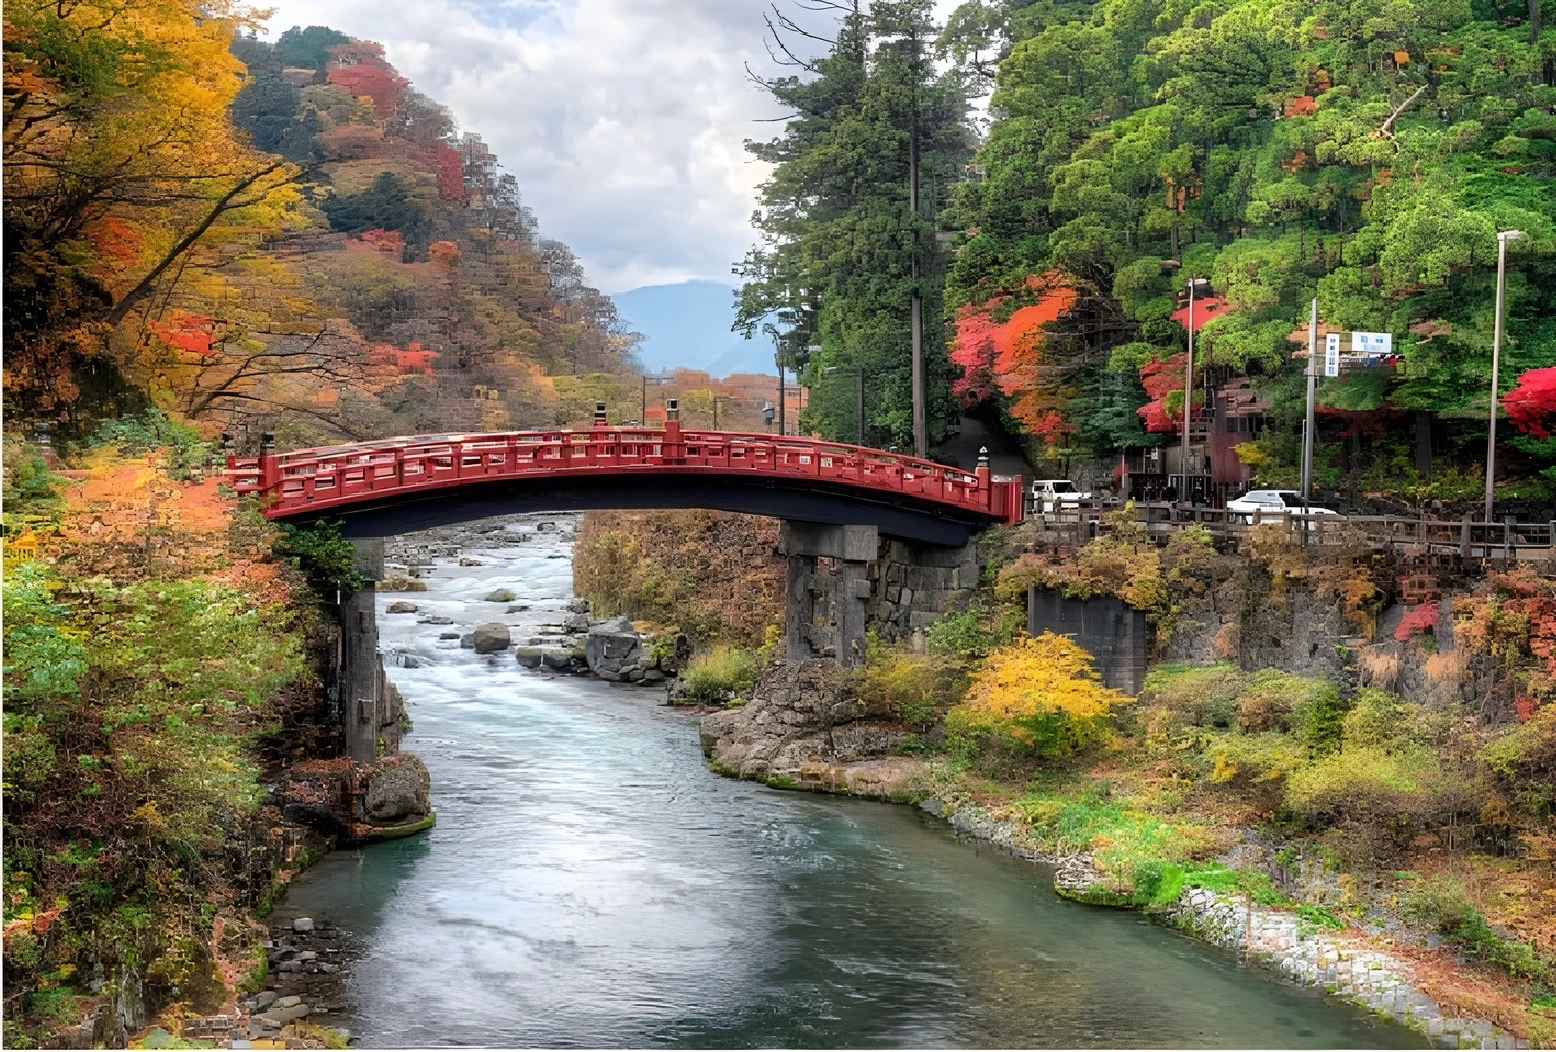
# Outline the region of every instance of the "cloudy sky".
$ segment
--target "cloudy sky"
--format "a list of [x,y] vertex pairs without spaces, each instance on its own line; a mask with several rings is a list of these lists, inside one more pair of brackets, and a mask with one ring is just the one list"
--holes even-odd
[[521,188],[545,235],[567,242],[583,259],[591,282],[611,294],[643,285],[702,278],[731,281],[730,268],[754,241],[749,221],[764,168],[747,157],[741,142],[771,136],[778,125],[757,122],[781,111],[745,78],[744,63],[767,73],[774,70],[762,44],[761,0],[279,0],[270,23],[272,38],[292,25],[322,24],[385,45],[388,59],[422,91],[450,108],[463,129],[480,133]]

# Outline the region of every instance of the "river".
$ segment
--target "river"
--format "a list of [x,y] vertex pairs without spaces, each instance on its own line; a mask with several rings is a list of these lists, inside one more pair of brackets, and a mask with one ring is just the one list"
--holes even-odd
[[[318,1021],[347,1026],[362,1046],[980,1047],[1425,1047],[1415,1035],[1313,991],[1281,982],[1131,913],[1078,906],[1055,897],[1045,872],[989,846],[957,840],[946,825],[913,808],[774,790],[712,775],[700,755],[695,718],[666,709],[660,691],[521,670],[510,655],[481,657],[437,636],[487,619],[507,620],[521,641],[543,622],[558,621],[571,593],[569,521],[559,516],[560,532],[540,533],[535,519],[509,525],[528,535],[522,546],[469,552],[481,567],[440,560],[426,593],[379,597],[382,649],[415,653],[421,668],[390,668],[416,726],[405,742],[430,768],[438,825],[427,835],[329,855],[294,884],[283,912],[329,919],[353,934],[344,1009]],[[532,609],[511,614],[480,597],[503,586]],[[416,616],[384,612],[394,598],[416,601]],[[452,616],[456,626],[417,624],[427,613]]]

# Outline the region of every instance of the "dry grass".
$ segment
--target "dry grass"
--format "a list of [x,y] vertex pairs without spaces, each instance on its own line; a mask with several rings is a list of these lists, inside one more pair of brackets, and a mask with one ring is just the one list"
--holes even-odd
[[1394,653],[1386,649],[1369,648],[1360,653],[1359,662],[1362,686],[1371,687],[1390,692],[1394,691],[1399,679],[1402,666],[1400,658]]

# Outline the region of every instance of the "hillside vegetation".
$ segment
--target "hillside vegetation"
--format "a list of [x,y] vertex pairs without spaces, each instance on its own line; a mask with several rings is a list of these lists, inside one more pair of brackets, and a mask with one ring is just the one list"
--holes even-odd
[[[1209,279],[1196,314],[1196,413],[1207,388],[1248,376],[1268,409],[1269,428],[1237,451],[1264,481],[1289,483],[1295,466],[1308,307],[1316,295],[1323,330],[1390,333],[1397,359],[1322,383],[1319,480],[1435,497],[1471,494],[1489,409],[1496,231],[1518,229],[1528,237],[1511,245],[1500,395],[1517,388],[1507,469],[1513,477],[1556,477],[1556,447],[1547,436],[1556,340],[1556,31],[1541,28],[1539,0],[1356,0],[1316,3],[1270,0],[1201,5],[1162,0],[969,0],[937,27],[927,1],[878,5],[840,18],[836,45],[772,88],[796,112],[781,138],[756,150],[777,163],[760,219],[766,240],[748,276],[747,298],[789,307],[796,361],[820,376],[828,366],[864,364],[870,373],[872,434],[901,442],[910,292],[945,308],[928,335],[930,367],[966,404],[993,403],[1039,453],[1116,455],[1121,448],[1155,445],[1182,428],[1187,279]],[[964,94],[988,94],[990,126],[974,157],[967,146]],[[852,423],[823,405],[810,415],[814,426],[842,438]],[[908,166],[916,154],[925,186],[916,216],[908,205]],[[937,76],[924,58],[932,43],[961,77]]]
[[[381,47],[322,27],[293,28],[270,44],[253,37],[255,13],[240,4],[98,0],[64,6],[25,0],[7,6],[5,33],[5,403],[8,414],[49,422],[70,441],[91,433],[95,420],[151,404],[192,421],[207,433],[275,431],[283,447],[397,433],[558,424],[586,417],[594,377],[627,372],[633,340],[564,244],[542,238],[514,183],[476,133],[459,131],[446,109],[419,93],[384,60]],[[558,375],[585,377],[583,397],[571,398],[551,380]]]

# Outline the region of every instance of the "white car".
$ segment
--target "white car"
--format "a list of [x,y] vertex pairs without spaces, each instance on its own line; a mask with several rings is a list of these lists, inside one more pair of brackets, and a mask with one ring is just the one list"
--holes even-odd
[[1242,515],[1245,522],[1253,522],[1253,513],[1258,512],[1261,521],[1270,521],[1290,516],[1306,518],[1330,516],[1338,517],[1339,513],[1304,501],[1299,491],[1291,490],[1253,490],[1227,503],[1226,508],[1229,513]]
[[1049,479],[1047,480],[1035,480],[1032,485],[1032,498],[1034,510],[1040,513],[1049,513],[1078,509],[1081,503],[1092,499],[1092,493],[1080,491],[1069,479]]

